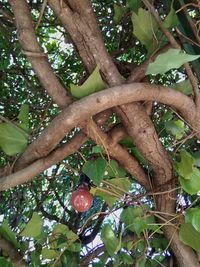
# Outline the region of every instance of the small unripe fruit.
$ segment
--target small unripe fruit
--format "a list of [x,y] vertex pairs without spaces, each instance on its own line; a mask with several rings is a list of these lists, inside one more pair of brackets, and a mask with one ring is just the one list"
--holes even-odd
[[77,190],[72,193],[71,201],[72,203],[73,208],[79,212],[84,212],[88,210],[92,205],[93,198],[92,197],[91,193],[89,191],[88,187],[82,186],[80,186]]

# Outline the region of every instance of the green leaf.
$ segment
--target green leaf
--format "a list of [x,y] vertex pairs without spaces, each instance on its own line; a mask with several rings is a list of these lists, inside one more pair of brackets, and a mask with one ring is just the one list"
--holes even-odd
[[138,267],[144,267],[147,265],[145,264],[147,259],[148,258],[144,257],[138,260]]
[[92,153],[97,153],[95,154],[99,153],[103,153],[103,150],[101,146],[99,145],[95,145],[97,146],[93,146],[92,149]]
[[96,158],[98,159],[87,161],[83,166],[83,173],[85,173],[96,185],[100,185],[101,182],[104,176],[105,170],[107,163],[107,161],[101,158]]
[[149,52],[150,54],[150,50],[155,50],[150,48],[154,42],[158,43],[157,42],[154,37],[159,27],[156,21],[152,15],[147,10],[140,8],[139,7],[138,13],[139,14],[137,14],[133,12],[132,17],[132,21],[134,30],[133,33],[137,38],[146,48]]
[[9,261],[4,258],[5,257],[0,257],[0,266],[7,267],[13,267],[13,264]]
[[74,243],[70,245],[67,247],[67,250],[74,252],[78,252],[81,251],[81,247],[82,248],[80,243]]
[[119,255],[120,258],[124,264],[125,265],[132,265],[133,267],[133,258],[131,256],[124,252],[121,252]]
[[52,249],[44,248],[43,247],[41,254],[44,259],[54,259],[58,257],[60,253],[59,252]]
[[69,246],[67,245],[72,245],[72,243],[73,243],[79,238],[77,234],[76,234],[68,228],[70,227],[60,223],[55,225],[53,230],[52,235],[50,238],[50,243],[52,248],[64,248]]
[[184,123],[184,122],[178,119],[177,120],[173,120],[165,122],[165,125],[166,131],[170,133],[175,136],[177,140],[181,139],[183,136],[185,132]]
[[194,213],[200,209],[198,208],[191,208],[187,209],[187,211],[185,217],[185,222],[188,223],[192,223],[193,215],[196,214]]
[[199,243],[200,237],[200,233],[197,231],[195,229],[192,225],[191,223],[185,223],[181,226],[180,230],[179,235],[180,240],[185,244],[191,247],[195,250],[199,252],[200,252],[200,241]]
[[199,232],[200,232],[200,210],[196,210],[193,215],[192,224],[195,229]]
[[191,175],[189,180],[187,179],[185,179],[181,177],[179,177],[179,180],[183,189],[188,193],[192,195],[198,193],[200,190],[200,171],[196,168],[194,168],[192,175]]
[[71,95],[79,99],[89,95],[95,92],[97,92],[103,90],[105,87],[105,85],[103,81],[99,72],[100,70],[101,69],[97,66],[92,73],[88,78],[81,86],[77,86],[72,84],[70,85]]
[[7,220],[5,219],[4,219],[0,227],[0,236],[8,241],[13,245],[15,249],[19,249],[20,247],[20,245],[17,240],[16,235],[11,229],[9,225]]
[[34,212],[31,218],[27,224],[25,228],[20,234],[20,236],[24,236],[28,237],[37,238],[41,233],[43,223],[43,219],[41,217],[38,213]]
[[134,232],[139,236],[142,231],[148,227],[146,226],[148,226],[146,221],[143,217],[143,211],[141,208],[137,207],[129,207],[125,209],[124,209],[122,213],[121,214],[121,220],[126,224],[128,229]]
[[149,64],[146,72],[147,76],[149,74],[163,74],[168,71],[172,69],[181,67],[184,63],[198,59],[200,56],[200,55],[191,55],[184,53],[181,50],[172,48],[168,50],[168,51],[157,56],[156,60],[152,63]]
[[175,10],[174,9],[172,5],[169,13],[166,17],[163,22],[164,27],[166,28],[170,28],[175,27],[179,25],[179,22],[178,17]]
[[120,166],[119,165],[115,160],[112,160],[107,164],[105,172],[106,170],[107,174],[105,176],[105,178],[117,177],[121,177],[119,178],[126,176],[126,171]]
[[[126,192],[128,192],[131,186],[131,183],[129,179],[127,178],[113,178],[115,179],[110,179],[109,182],[110,183],[116,186],[120,189],[121,189]],[[123,193],[123,192],[119,190],[115,190],[119,193]],[[111,190],[115,191],[114,189]]]
[[128,8],[121,5],[122,6],[120,6],[116,4],[114,4],[114,15],[113,19],[115,23],[116,24],[120,23],[120,22],[124,16],[125,14],[128,10]]
[[200,167],[200,151],[197,151],[192,154],[192,155],[194,159],[194,165],[198,167]]
[[111,194],[111,192],[106,192],[101,190],[101,188],[93,188],[89,191],[93,194],[100,197],[107,203],[110,208],[114,205],[117,200],[119,200],[119,197],[116,197]]
[[145,159],[138,149],[135,147],[134,146],[131,150],[131,153],[135,156],[137,160],[141,162],[142,164],[147,165],[148,165],[147,159],[146,161]]
[[193,91],[192,86],[189,79],[185,80],[181,82],[171,85],[170,87],[176,90],[181,92],[186,95],[193,95]]
[[141,5],[141,0],[127,0],[128,5],[131,10],[135,12],[134,13],[138,14],[138,11]]
[[11,156],[24,151],[27,145],[28,139],[26,134],[21,131],[23,130],[18,129],[17,126],[15,126],[10,123],[1,123],[0,126],[0,146],[3,151],[8,155]]
[[200,232],[200,208],[191,208],[188,210],[187,211],[185,219],[185,222],[188,223],[192,223],[193,227],[197,230],[196,231]]
[[118,238],[116,237],[114,232],[109,224],[105,224],[107,225],[104,225],[101,231],[101,238],[106,248],[106,249],[110,256],[114,256],[114,254],[118,252],[119,248],[118,246],[119,242]]
[[20,112],[18,116],[18,119],[22,122],[27,126],[29,125],[29,105],[27,104],[23,104],[21,107]]
[[180,155],[181,161],[176,163],[176,168],[178,173],[182,178],[187,179],[191,179],[191,175],[193,174],[194,168],[194,159],[191,154],[190,154],[185,150],[181,150]]

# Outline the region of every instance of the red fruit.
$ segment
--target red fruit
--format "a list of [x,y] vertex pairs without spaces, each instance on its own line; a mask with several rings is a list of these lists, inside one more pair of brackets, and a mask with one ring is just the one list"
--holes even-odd
[[71,201],[72,203],[73,208],[79,212],[84,212],[88,210],[92,205],[93,198],[92,197],[91,193],[89,192],[88,188],[84,187],[79,187],[77,190],[72,193]]

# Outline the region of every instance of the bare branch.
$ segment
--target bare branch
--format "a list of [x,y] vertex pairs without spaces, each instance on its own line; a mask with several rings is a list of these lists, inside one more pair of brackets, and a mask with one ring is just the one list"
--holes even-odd
[[109,108],[126,103],[130,103],[136,101],[156,101],[175,107],[190,124],[196,127],[196,111],[194,103],[190,98],[179,92],[165,87],[155,85],[139,83],[117,86],[91,95],[71,104],[71,105],[63,110],[49,125],[43,132],[40,137],[31,144],[27,149],[25,153],[21,156],[20,161],[25,166],[37,159],[49,154],[72,128],[76,126],[83,121],[89,118],[95,114]]
[[46,169],[59,162],[69,155],[73,154],[74,152],[78,150],[82,142],[83,144],[87,139],[86,135],[83,133],[79,133],[72,139],[66,144],[65,144],[53,152],[45,158],[40,159],[34,162],[34,163],[23,169],[7,176],[3,177],[0,178],[0,191],[3,191],[12,187],[31,181],[33,178]]
[[66,106],[72,102],[71,97],[67,93],[66,89],[62,85],[57,78],[50,65],[47,58],[44,54],[40,46],[37,41],[33,26],[33,22],[31,18],[28,5],[25,0],[9,0],[12,7],[15,17],[18,34],[18,38],[20,43],[28,58],[32,64],[34,70],[40,81],[55,103],[56,103],[62,108]]

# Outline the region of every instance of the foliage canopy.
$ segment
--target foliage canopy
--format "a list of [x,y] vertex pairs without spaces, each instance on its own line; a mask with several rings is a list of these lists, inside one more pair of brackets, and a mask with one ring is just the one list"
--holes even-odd
[[[0,4],[0,162],[0,266],[13,266],[80,267],[126,266],[149,267],[166,266],[195,267],[200,266],[197,254],[200,250],[200,210],[199,206],[200,178],[200,154],[199,150],[200,130],[200,98],[199,87],[200,67],[199,6],[196,1],[105,0],[101,1],[79,0],[8,0],[2,0]],[[81,172],[90,177],[93,200],[92,208],[83,213],[79,213],[72,208],[71,195],[77,188]]]

